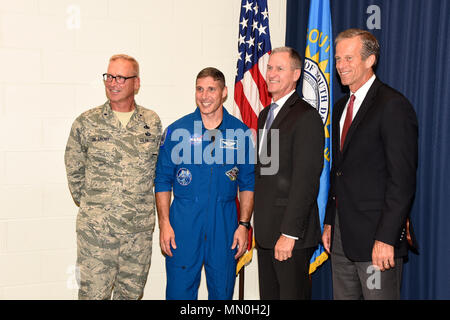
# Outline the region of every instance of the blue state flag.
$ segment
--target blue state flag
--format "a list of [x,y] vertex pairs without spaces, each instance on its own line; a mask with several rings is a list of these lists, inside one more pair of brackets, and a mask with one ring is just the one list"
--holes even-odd
[[[319,210],[321,228],[323,232],[323,224],[328,196],[329,185],[330,183],[329,176],[331,165],[331,125],[332,101],[333,57],[334,59],[333,49],[331,17],[329,0],[311,0],[310,5],[304,68],[302,88],[303,96],[304,100],[306,101],[317,109],[323,121],[325,133],[324,160],[324,167],[321,176],[319,194],[317,199]],[[314,272],[328,257],[328,256],[321,244],[314,253],[310,262],[310,274]]]

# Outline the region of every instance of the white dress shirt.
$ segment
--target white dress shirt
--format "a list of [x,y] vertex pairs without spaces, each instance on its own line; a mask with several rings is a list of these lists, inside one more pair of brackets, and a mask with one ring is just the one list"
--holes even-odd
[[[369,90],[376,78],[375,73],[364,85],[355,92],[351,92],[350,97],[354,93],[355,97],[353,108],[352,120],[352,122],[360,108],[362,103],[366,96]],[[349,97],[343,112],[339,123],[340,127],[340,137],[342,136],[342,132],[347,112],[348,106],[350,99]]]
[[[273,121],[275,121],[275,119],[279,112],[286,102],[291,96],[295,91],[295,89],[283,97],[276,101],[272,101],[274,100],[272,99],[271,103],[275,103],[279,106],[274,110],[273,115],[274,116]],[[267,128],[265,123],[261,137],[264,137],[266,133]],[[260,143],[258,154],[260,154],[262,149],[262,143]]]
[[[283,97],[276,101],[273,101],[273,99],[272,99],[272,103],[275,103],[279,106],[274,110],[273,114],[274,118],[273,121],[275,121],[276,116],[277,116],[281,109],[287,101],[295,91],[295,89]],[[285,236],[292,239],[298,240],[298,237],[291,236],[286,234],[282,234]],[[263,132],[261,136],[264,137],[267,129],[264,124],[264,127]],[[258,151],[260,154],[262,147],[261,149],[262,144],[260,143],[259,151]]]

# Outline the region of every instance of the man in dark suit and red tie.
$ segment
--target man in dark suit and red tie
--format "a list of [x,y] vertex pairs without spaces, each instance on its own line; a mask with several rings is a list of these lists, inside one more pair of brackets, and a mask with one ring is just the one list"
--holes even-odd
[[301,58],[294,49],[287,47],[273,49],[267,67],[266,81],[272,98],[272,104],[261,111],[258,120],[258,160],[255,170],[255,211],[254,215],[255,237],[257,243],[260,295],[262,300],[295,299],[308,299],[312,296],[308,274],[310,259],[320,240],[321,234],[317,202],[317,198],[324,157],[323,155],[324,135],[323,123],[317,110],[301,99],[295,91],[296,85],[301,73]]
[[410,211],[413,203],[416,187],[416,174],[418,158],[418,125],[415,111],[407,99],[400,93],[378,80],[374,72],[379,56],[379,45],[377,40],[370,32],[357,29],[349,29],[340,33],[335,40],[336,68],[341,80],[342,85],[350,87],[350,94],[337,102],[334,106],[332,120],[332,150],[333,154],[329,196],[322,239],[325,248],[331,255],[333,282],[333,294],[335,299],[400,299],[400,294],[403,260],[408,251],[407,237]]

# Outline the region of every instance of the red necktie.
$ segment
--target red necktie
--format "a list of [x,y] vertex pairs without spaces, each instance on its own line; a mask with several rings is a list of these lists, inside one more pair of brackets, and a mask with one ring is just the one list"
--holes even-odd
[[353,108],[355,97],[356,96],[352,94],[349,102],[345,119],[341,137],[341,151],[342,151],[347,133],[352,121],[353,112]]

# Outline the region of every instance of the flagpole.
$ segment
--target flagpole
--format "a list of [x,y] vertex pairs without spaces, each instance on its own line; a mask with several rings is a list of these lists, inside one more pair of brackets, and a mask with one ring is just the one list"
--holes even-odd
[[245,275],[245,266],[243,266],[239,272],[239,300],[244,300]]

